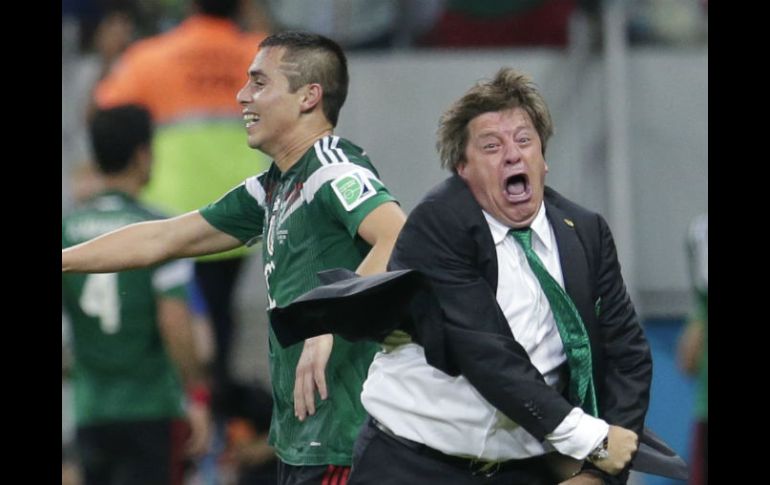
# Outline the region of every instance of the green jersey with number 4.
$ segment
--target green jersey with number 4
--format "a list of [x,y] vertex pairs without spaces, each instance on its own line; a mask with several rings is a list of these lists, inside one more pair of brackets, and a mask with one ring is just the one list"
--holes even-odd
[[[268,309],[286,305],[302,294],[320,285],[317,272],[334,268],[356,269],[371,248],[357,233],[362,220],[378,206],[395,200],[382,183],[369,159],[359,147],[337,136],[327,136],[320,139],[284,174],[273,163],[268,171],[249,179],[216,202],[201,210],[201,214],[215,227],[239,239],[245,244],[252,244],[264,235],[262,252],[268,292]],[[301,343],[282,349],[271,330],[269,353],[274,399],[274,409],[270,432],[270,442],[284,462],[293,465],[350,465],[353,445],[365,415],[360,399],[361,388],[377,346],[370,342],[352,343],[335,336],[332,354],[326,368],[326,378],[329,398],[325,401],[316,400],[316,414],[301,422],[294,416],[293,392],[297,363],[303,348]],[[367,315],[361,314],[362,325],[366,324]]]
[[[76,422],[79,426],[118,421],[180,417],[183,412],[183,391],[179,377],[166,352],[158,327],[156,299],[160,297],[186,298],[185,286],[190,276],[190,262],[175,261],[160,266],[117,273],[86,274],[62,273],[62,297],[64,307],[71,321],[74,351],[73,384]],[[62,219],[62,248],[72,246],[128,224],[160,218],[136,203],[134,199],[121,192],[108,191],[93,198],[82,208]]]

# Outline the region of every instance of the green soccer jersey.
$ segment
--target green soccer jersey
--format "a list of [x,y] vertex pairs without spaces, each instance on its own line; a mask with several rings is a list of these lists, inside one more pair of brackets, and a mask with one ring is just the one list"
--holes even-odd
[[[360,222],[374,209],[384,203],[395,200],[381,182],[369,159],[359,147],[336,135],[320,138],[287,173],[281,173],[274,163],[264,174],[248,179],[217,202],[202,209],[201,214],[215,227],[237,238],[246,244],[252,244],[263,235],[263,262],[268,291],[268,309],[286,305],[302,294],[320,285],[316,272],[339,267],[355,270],[371,248],[357,233]],[[352,343],[335,336],[332,354],[326,368],[326,377],[329,394],[327,401],[316,401],[316,414],[301,422],[294,416],[293,391],[297,363],[303,347],[301,343],[282,349],[271,330],[269,351],[274,407],[269,439],[283,462],[293,465],[350,465],[353,445],[365,415],[360,399],[362,384],[378,346],[372,342]]]
[[[167,354],[158,328],[156,299],[160,296],[186,298],[185,286],[190,276],[190,264],[186,261],[175,261],[160,266],[117,273],[89,274],[62,273],[62,293],[63,305],[71,321],[74,349],[73,385],[76,423],[80,426],[118,421],[180,417],[183,413],[183,392],[180,379]],[[62,248],[72,246],[128,224],[159,218],[127,195],[116,191],[108,191],[93,198],[82,208],[62,219]]]

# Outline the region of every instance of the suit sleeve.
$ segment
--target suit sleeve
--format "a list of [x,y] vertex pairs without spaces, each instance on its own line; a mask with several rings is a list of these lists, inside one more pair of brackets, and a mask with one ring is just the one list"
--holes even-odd
[[[598,310],[598,320],[602,346],[604,375],[598,398],[600,409],[600,417],[610,424],[617,425],[632,430],[641,436],[649,403],[649,395],[652,373],[652,361],[650,349],[624,284],[613,238],[609,227],[602,217],[598,215],[600,250],[596,288],[601,304]],[[628,469],[616,477],[603,474],[604,481],[609,484],[623,484],[628,475]]]
[[599,226],[601,242],[601,262],[598,274],[597,289],[602,302],[598,317],[604,357],[604,381],[599,399],[602,417],[609,423],[622,426],[641,434],[648,405],[652,373],[652,362],[650,349],[623,281],[613,238],[606,221],[599,216]]
[[525,350],[511,335],[510,328],[496,300],[494,291],[480,273],[478,262],[480,248],[474,237],[474,231],[489,230],[481,225],[464,225],[455,214],[440,203],[428,201],[420,204],[409,217],[399,237],[390,261],[389,270],[416,269],[428,277],[440,307],[436,324],[423,321],[416,322],[426,354],[428,363],[451,375],[461,374],[494,406],[540,440],[553,431],[573,407],[558,392],[546,384],[542,375],[531,363]]

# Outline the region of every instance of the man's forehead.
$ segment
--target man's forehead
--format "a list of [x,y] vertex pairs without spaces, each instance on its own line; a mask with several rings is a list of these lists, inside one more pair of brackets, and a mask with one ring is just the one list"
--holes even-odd
[[264,47],[259,50],[252,61],[249,67],[249,70],[253,70],[259,68],[263,64],[270,61],[275,61],[279,60],[282,56],[282,52],[279,52],[276,48],[272,47]]
[[295,75],[299,74],[299,63],[295,62],[289,62],[283,60],[286,49],[281,46],[269,46],[261,49],[255,57],[249,68],[249,74],[265,74],[265,70],[277,69],[287,76]]
[[469,123],[471,129],[476,131],[485,130],[492,127],[501,126],[507,126],[511,125],[516,128],[521,127],[532,127],[533,123],[527,111],[519,107],[496,111],[486,112],[476,116]]

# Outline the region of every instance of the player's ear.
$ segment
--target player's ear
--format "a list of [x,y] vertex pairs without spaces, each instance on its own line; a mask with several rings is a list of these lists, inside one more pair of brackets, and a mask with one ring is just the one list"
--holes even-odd
[[323,89],[321,85],[317,83],[311,83],[302,87],[303,94],[300,99],[300,108],[302,112],[307,112],[313,110],[322,101],[323,93]]

